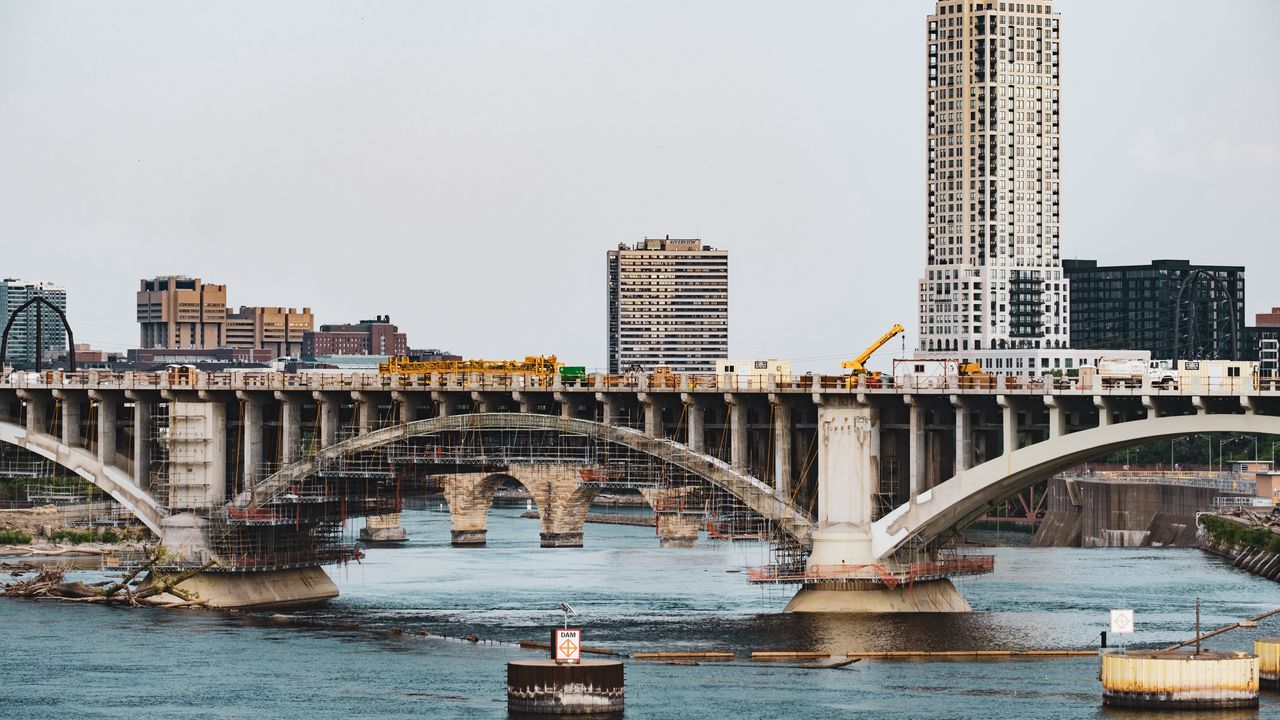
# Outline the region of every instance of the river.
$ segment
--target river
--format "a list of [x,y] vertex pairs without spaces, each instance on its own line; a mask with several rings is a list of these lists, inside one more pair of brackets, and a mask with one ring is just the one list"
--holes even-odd
[[[573,604],[586,644],[631,652],[660,649],[733,650],[741,657],[732,667],[627,662],[627,718],[691,720],[737,718],[1160,718],[1160,714],[1118,712],[1101,708],[1096,659],[864,661],[837,670],[808,670],[749,663],[748,651],[768,649],[1017,649],[1094,647],[1113,607],[1134,607],[1138,631],[1127,642],[1147,646],[1178,641],[1192,634],[1195,597],[1201,598],[1206,629],[1280,606],[1280,585],[1243,573],[1196,549],[994,549],[996,573],[956,582],[976,612],[965,615],[858,617],[781,614],[792,590],[748,586],[742,568],[768,560],[759,543],[704,543],[693,549],[659,549],[652,528],[588,524],[584,549],[539,549],[537,520],[520,519],[518,509],[493,509],[486,549],[450,548],[448,514],[430,505],[403,515],[411,541],[401,548],[372,548],[362,563],[329,570],[343,595],[323,608],[286,614],[131,609],[0,599],[0,718],[407,718],[505,718],[505,661],[542,655],[514,645],[520,639],[545,640],[550,627],[562,621],[560,602]],[[1280,623],[1271,618],[1256,629],[1234,631],[1209,642],[1214,649],[1250,649],[1254,637],[1280,634]],[[1262,710],[1205,717],[1280,718],[1280,694],[1264,692]],[[475,634],[477,643],[453,639]]]

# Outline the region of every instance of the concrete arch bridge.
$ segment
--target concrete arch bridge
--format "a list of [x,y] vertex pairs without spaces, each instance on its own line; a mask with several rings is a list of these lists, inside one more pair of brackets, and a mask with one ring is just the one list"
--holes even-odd
[[[1257,378],[1183,383],[1180,388],[1094,387],[1079,379],[1034,384],[1008,376],[976,388],[955,378],[931,379],[927,387],[847,387],[844,376],[769,377],[671,376],[657,385],[598,375],[571,386],[518,375],[501,377],[239,374],[88,373],[17,376],[0,385],[0,442],[23,447],[70,468],[111,494],[158,534],[174,555],[191,561],[222,554],[244,580],[345,559],[354,550],[337,539],[343,518],[396,513],[397,464],[448,478],[455,540],[464,545],[483,539],[482,509],[499,473],[522,481],[542,509],[544,545],[580,544],[580,516],[590,495],[611,484],[642,488],[671,519],[704,514],[710,501],[769,528],[782,549],[775,564],[752,570],[752,581],[801,584],[793,609],[904,610],[965,608],[946,578],[991,569],[982,559],[949,557],[944,547],[954,531],[992,505],[1050,474],[1100,453],[1162,437],[1209,432],[1280,433],[1280,390],[1259,388]],[[270,537],[281,546],[262,552]]]

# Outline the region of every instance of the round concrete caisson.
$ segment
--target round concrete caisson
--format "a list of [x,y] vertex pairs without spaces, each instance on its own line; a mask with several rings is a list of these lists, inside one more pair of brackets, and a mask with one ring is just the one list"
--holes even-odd
[[585,660],[580,663],[559,665],[549,659],[511,661],[507,666],[508,711],[514,718],[523,715],[566,715],[607,717],[620,715],[624,708],[624,667],[622,662],[611,660]]
[[1102,656],[1101,674],[1104,704],[1112,706],[1176,709],[1245,708],[1259,706],[1259,657],[1248,653],[1131,651],[1126,653],[1108,652]]

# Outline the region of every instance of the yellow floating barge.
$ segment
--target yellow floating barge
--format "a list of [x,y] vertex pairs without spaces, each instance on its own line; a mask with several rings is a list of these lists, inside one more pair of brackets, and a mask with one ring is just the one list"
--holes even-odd
[[1259,656],[1246,653],[1236,653],[1176,651],[1113,651],[1102,654],[1101,675],[1104,705],[1113,706],[1170,709],[1252,708],[1258,706],[1259,688]]

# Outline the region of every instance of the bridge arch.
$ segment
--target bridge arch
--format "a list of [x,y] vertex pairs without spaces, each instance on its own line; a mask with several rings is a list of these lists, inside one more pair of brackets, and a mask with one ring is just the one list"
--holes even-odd
[[112,497],[136,517],[157,536],[161,535],[161,523],[167,512],[161,508],[153,497],[134,484],[131,474],[122,468],[102,463],[96,454],[85,449],[68,446],[52,435],[41,433],[30,433],[22,426],[0,420],[0,442],[24,449],[47,459],[75,473]]
[[1080,464],[1100,454],[1135,446],[1155,440],[1204,433],[1235,433],[1280,434],[1280,417],[1254,414],[1198,414],[1127,421],[1066,434],[1007,453],[969,469],[919,495],[873,523],[871,528],[872,550],[877,559],[889,557],[913,537],[928,542],[939,537],[952,528],[967,524],[985,512],[990,505],[1004,500],[1054,474]]
[[755,478],[738,472],[721,460],[692,450],[687,446],[670,440],[655,438],[635,429],[608,425],[588,420],[547,415],[512,413],[473,413],[427,419],[381,429],[351,438],[322,449],[313,456],[294,463],[257,483],[253,489],[240,494],[232,502],[232,507],[243,508],[272,501],[291,487],[317,472],[325,463],[408,439],[449,431],[490,430],[547,430],[579,435],[614,444],[646,455],[684,470],[734,497],[750,510],[773,522],[784,534],[802,543],[808,543],[814,522],[791,506],[787,499],[776,496],[772,487]]

